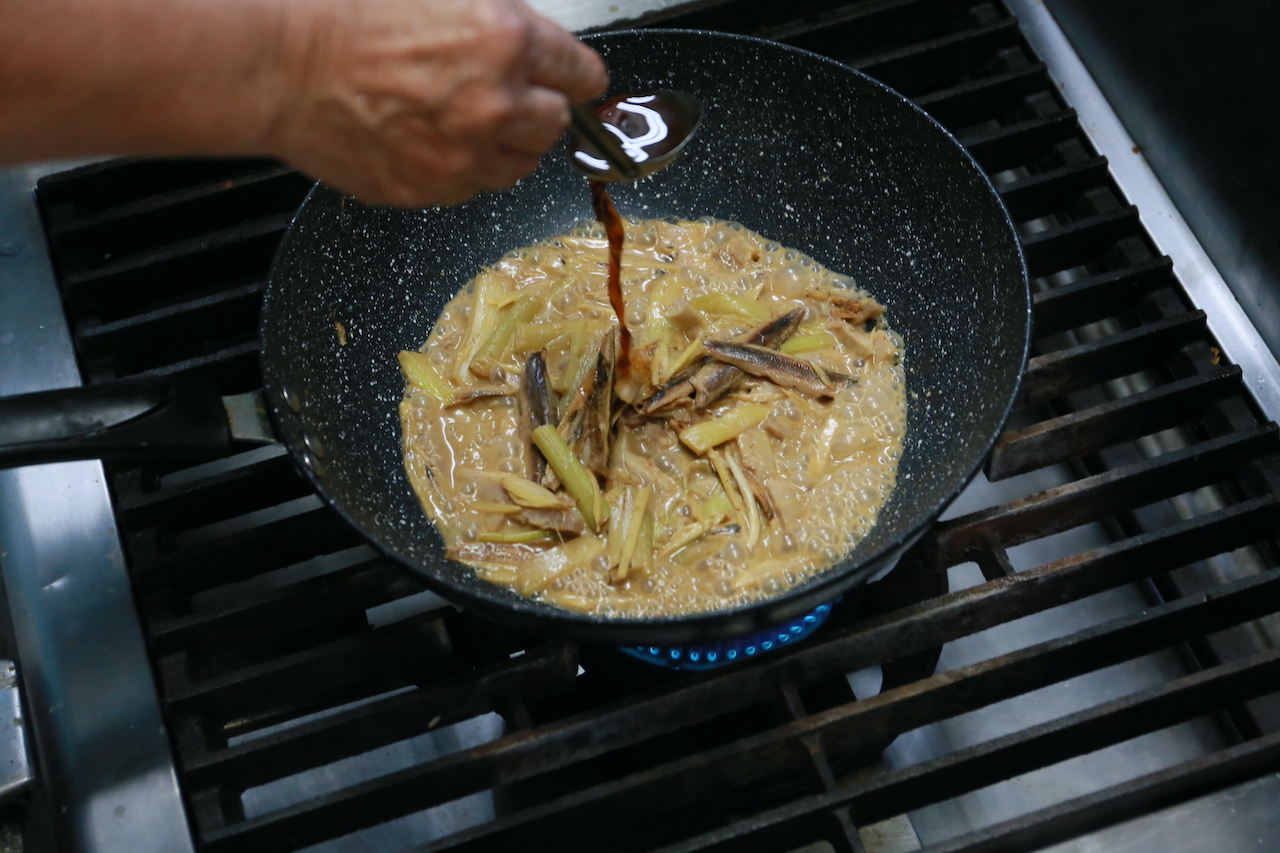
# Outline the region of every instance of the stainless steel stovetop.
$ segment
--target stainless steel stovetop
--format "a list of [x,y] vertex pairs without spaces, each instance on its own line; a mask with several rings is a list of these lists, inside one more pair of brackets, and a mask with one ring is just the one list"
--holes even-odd
[[[33,724],[39,771],[67,849],[89,851],[180,851],[194,848],[118,537],[102,465],[92,461],[0,472],[0,561],[13,613],[28,717]],[[1010,0],[1009,5],[1101,155],[1107,156],[1118,188],[1138,207],[1151,240],[1170,258],[1192,301],[1208,313],[1208,324],[1268,419],[1280,420],[1280,369],[1040,1]],[[1224,742],[1218,728],[1203,721],[1182,724],[862,830],[869,851],[913,850],[1220,749]],[[0,395],[79,384],[75,355],[32,197],[35,179],[65,166],[56,164],[0,172]],[[1173,679],[1187,670],[1170,651],[1093,673],[904,734],[885,753],[880,770],[905,767]],[[1269,776],[1051,848],[1056,851],[1232,851],[1280,848],[1280,776]],[[1124,587],[961,639],[945,646],[939,670],[956,669],[1149,607],[1138,588]],[[364,762],[300,774],[245,792],[246,815],[298,802],[319,792],[427,755],[498,737],[500,722],[480,717],[469,725],[381,750]],[[393,849],[426,841],[493,816],[493,801],[478,795],[427,816],[414,815],[312,848],[336,851]],[[948,512],[950,518],[1072,481],[1065,469],[1048,468],[995,483],[979,478]],[[545,0],[537,5],[573,29],[593,28],[682,3],[678,0],[623,0],[609,7],[583,0]],[[1112,538],[1099,525],[1088,525],[1009,551],[1015,571],[1106,544]],[[392,620],[439,605],[425,592],[372,617]],[[950,570],[953,590],[983,583],[983,575],[973,563]],[[879,668],[849,674],[859,697],[878,691]]]

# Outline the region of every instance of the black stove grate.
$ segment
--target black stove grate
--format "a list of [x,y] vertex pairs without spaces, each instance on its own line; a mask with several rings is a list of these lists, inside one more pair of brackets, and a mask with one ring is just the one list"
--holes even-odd
[[[780,851],[824,841],[840,852],[864,850],[858,828],[1189,720],[1212,717],[1229,744],[1215,753],[932,846],[929,851],[1031,850],[1277,769],[1280,757],[1280,653],[1251,644],[1247,622],[1280,612],[1280,446],[1275,425],[1262,422],[1164,257],[1159,257],[1013,20],[1001,4],[968,0],[869,0],[847,4],[722,0],[652,17],[646,23],[738,31],[777,39],[835,57],[905,92],[957,135],[994,179],[1021,230],[1035,287],[1036,346],[1013,425],[1000,441],[987,471],[996,480],[1066,462],[1072,482],[940,524],[892,575],[841,604],[818,636],[781,654],[706,674],[672,674],[631,662],[611,651],[519,636],[433,602],[418,582],[379,557],[310,492],[279,448],[255,451],[200,466],[111,464],[109,478],[197,844],[202,851],[283,851],[338,838],[354,831],[492,790],[495,811],[428,849]],[[90,383],[124,376],[203,372],[232,394],[257,387],[256,316],[272,252],[309,182],[266,161],[115,161],[48,177],[38,192],[84,375]],[[851,773],[901,733],[1164,649],[1174,649],[1187,664],[1184,677],[913,766],[871,774]],[[496,712],[506,728],[497,740],[417,761],[247,817],[243,792]],[[1134,582],[1150,596],[1147,610],[934,676],[941,644]],[[1105,525],[1114,544],[1015,572],[1008,549],[1091,523]],[[856,698],[843,674],[881,664],[882,692]],[[975,561],[987,582],[947,594],[947,570]],[[1205,561],[1248,547],[1254,569],[1229,576]]]

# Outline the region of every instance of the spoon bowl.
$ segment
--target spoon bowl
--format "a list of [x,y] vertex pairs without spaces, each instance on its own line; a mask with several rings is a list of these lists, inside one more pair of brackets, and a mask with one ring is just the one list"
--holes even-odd
[[688,93],[669,90],[661,90],[651,93],[616,96],[593,108],[574,108],[569,154],[571,162],[591,179],[604,182],[618,182],[639,180],[660,170],[675,160],[699,128],[703,112],[701,101]]

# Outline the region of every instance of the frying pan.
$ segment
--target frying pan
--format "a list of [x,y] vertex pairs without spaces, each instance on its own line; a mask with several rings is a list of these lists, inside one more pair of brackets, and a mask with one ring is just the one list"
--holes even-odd
[[[606,59],[615,93],[677,88],[697,95],[706,109],[702,131],[675,165],[641,183],[614,187],[614,201],[625,216],[730,219],[853,277],[887,306],[890,325],[905,337],[908,421],[896,488],[871,532],[841,562],[776,597],[727,610],[668,618],[605,618],[565,611],[479,579],[471,569],[447,559],[442,539],[419,505],[403,469],[398,408],[404,389],[395,353],[422,345],[442,307],[478,270],[513,248],[538,241],[592,216],[587,187],[560,147],[548,155],[534,174],[509,191],[486,194],[460,207],[410,211],[368,207],[318,185],[301,208],[275,258],[261,319],[261,359],[267,405],[277,434],[317,493],[369,540],[454,603],[513,627],[588,641],[624,644],[676,643],[730,637],[793,618],[886,570],[929,526],[979,469],[1009,414],[1027,357],[1031,301],[1017,233],[987,178],[952,136],[903,97],[857,72],[816,55],[756,39],[695,31],[647,30],[591,36],[585,40]],[[219,407],[206,390],[184,389],[197,413],[183,415],[189,427]]]

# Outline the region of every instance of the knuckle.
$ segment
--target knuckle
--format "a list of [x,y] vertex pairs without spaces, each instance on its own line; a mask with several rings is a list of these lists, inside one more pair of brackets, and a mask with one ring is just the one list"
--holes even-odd
[[510,93],[502,89],[489,89],[483,92],[459,98],[459,118],[456,129],[466,135],[488,135],[514,119],[516,112],[516,103]]
[[531,47],[534,37],[533,23],[527,14],[523,14],[516,5],[506,2],[491,2],[482,3],[479,10],[484,22],[482,37],[486,51],[504,64],[522,59],[526,56]]

